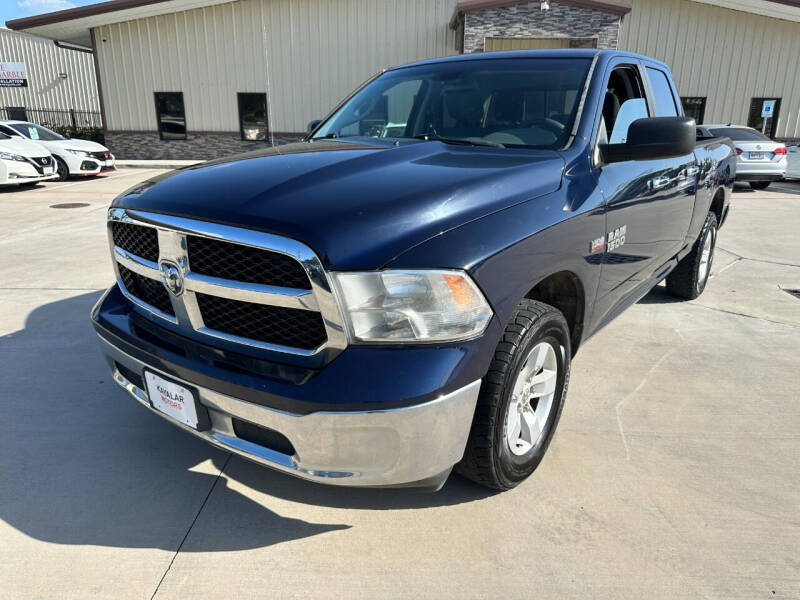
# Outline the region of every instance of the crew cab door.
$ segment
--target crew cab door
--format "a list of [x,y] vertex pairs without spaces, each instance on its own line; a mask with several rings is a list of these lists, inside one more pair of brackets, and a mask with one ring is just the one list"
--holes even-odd
[[[596,321],[607,321],[647,291],[647,285],[681,248],[685,240],[693,210],[697,172],[693,153],[683,157],[651,160],[636,160],[600,165],[599,183],[605,197],[606,215],[605,248],[595,309]],[[651,116],[678,116],[668,79],[663,73],[669,97],[661,97],[663,86],[661,81],[656,94],[648,76],[649,67],[623,60],[609,68],[597,142],[622,143],[627,140],[627,130],[634,120]]]

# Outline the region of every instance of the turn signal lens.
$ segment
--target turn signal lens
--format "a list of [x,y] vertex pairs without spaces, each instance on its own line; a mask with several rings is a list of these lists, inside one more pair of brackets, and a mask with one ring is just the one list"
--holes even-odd
[[344,272],[332,274],[338,285],[338,293],[349,327],[351,341],[364,343],[383,342],[399,343],[406,342],[440,342],[467,339],[483,332],[492,316],[492,311],[479,289],[466,273],[458,271],[422,270],[386,270],[377,272],[348,273]]
[[774,150],[774,154],[777,155],[786,155],[787,151],[785,146],[780,146]]

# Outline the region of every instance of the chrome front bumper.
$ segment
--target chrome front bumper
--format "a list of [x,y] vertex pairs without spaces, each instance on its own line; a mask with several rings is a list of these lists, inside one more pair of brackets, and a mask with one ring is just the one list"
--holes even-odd
[[[436,489],[443,484],[452,466],[462,458],[472,421],[481,381],[477,381],[427,403],[400,409],[344,412],[317,412],[299,415],[272,409],[221,394],[161,372],[128,355],[103,338],[99,337],[104,353],[114,362],[136,373],[142,373],[144,368],[197,390],[200,403],[209,410],[211,430],[197,431],[180,423],[152,408],[146,392],[129,381],[114,367],[113,379],[139,402],[167,420],[216,446],[272,468],[306,479],[322,483],[349,486],[391,486],[418,485]],[[288,455],[236,437],[232,422],[233,417],[279,432],[294,445],[295,455]]]

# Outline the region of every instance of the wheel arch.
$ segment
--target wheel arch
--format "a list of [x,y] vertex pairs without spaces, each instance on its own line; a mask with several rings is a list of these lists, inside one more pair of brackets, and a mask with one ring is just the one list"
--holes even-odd
[[572,271],[563,270],[548,275],[541,279],[526,293],[525,298],[542,302],[553,306],[562,313],[569,327],[572,352],[573,356],[579,347],[583,334],[586,305],[585,290],[580,278]]
[[723,187],[719,187],[712,198],[712,200],[708,211],[714,212],[717,219],[718,224],[721,225],[723,221],[723,214],[725,202],[725,192]]

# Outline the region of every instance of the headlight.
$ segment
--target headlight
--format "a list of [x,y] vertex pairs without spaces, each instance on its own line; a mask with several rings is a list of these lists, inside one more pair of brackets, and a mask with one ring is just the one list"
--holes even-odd
[[442,342],[470,338],[483,332],[493,314],[481,292],[466,273],[459,271],[427,270],[388,270],[379,272],[333,273],[352,340],[359,342]]
[[91,156],[90,152],[74,149],[66,149],[68,150],[66,151],[79,156],[89,157]]
[[26,158],[22,156],[10,153],[0,152],[0,159],[6,160],[10,160],[23,162],[27,162]]

